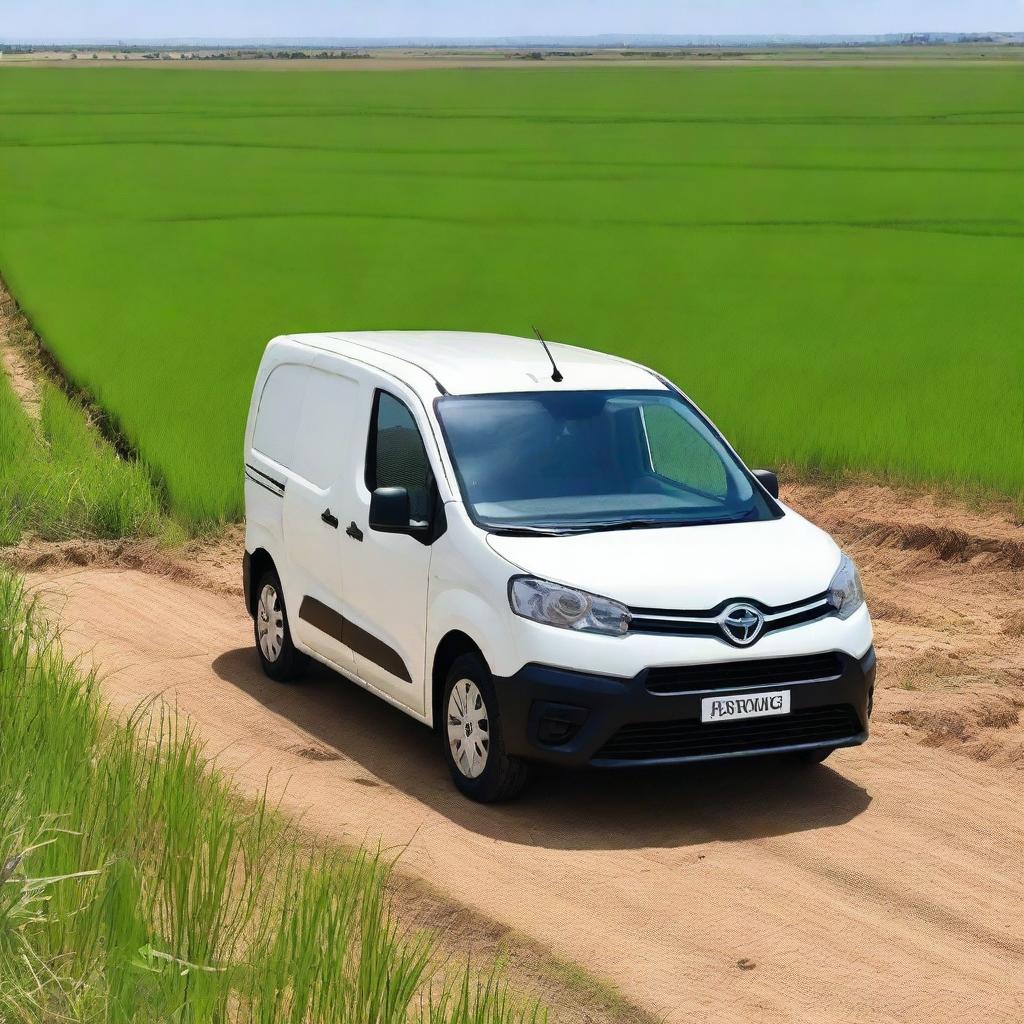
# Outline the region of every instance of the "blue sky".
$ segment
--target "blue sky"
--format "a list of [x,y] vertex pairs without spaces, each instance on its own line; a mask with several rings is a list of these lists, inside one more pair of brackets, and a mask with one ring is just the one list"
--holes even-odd
[[867,34],[913,31],[1024,30],[1024,0],[695,0],[432,0],[90,0],[0,0],[0,38],[71,38],[314,36],[454,36],[622,33],[709,34]]

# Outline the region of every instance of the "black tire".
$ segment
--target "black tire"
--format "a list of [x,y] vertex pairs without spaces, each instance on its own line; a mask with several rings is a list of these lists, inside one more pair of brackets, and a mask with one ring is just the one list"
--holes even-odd
[[823,763],[833,753],[835,748],[816,748],[795,752],[794,757],[803,764],[811,766]]
[[[280,682],[289,682],[299,679],[307,673],[310,661],[306,655],[295,648],[292,640],[287,613],[280,581],[276,571],[268,570],[260,576],[255,592],[254,623],[254,640],[257,653],[263,672],[270,678]],[[279,616],[278,627],[280,631],[279,643],[261,642],[261,630],[266,628],[264,593],[269,587],[274,599],[271,608],[272,626]]]
[[[529,778],[529,765],[520,758],[509,755],[505,749],[497,698],[489,670],[480,657],[468,653],[456,659],[447,673],[442,701],[440,729],[445,757],[455,785],[467,797],[477,802],[488,803],[511,800],[521,792]],[[472,683],[480,699],[475,709],[478,716],[482,712],[486,727],[486,756],[484,766],[478,775],[471,777],[457,760],[449,730],[455,724],[448,714],[449,704],[456,684]],[[474,746],[478,753],[484,745],[476,741]],[[476,736],[484,730],[478,729]]]

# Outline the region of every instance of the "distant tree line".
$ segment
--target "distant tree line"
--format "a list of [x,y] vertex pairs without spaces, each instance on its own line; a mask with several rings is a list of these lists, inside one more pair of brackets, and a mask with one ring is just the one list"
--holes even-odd
[[319,59],[369,59],[369,54],[361,52],[344,50],[280,50],[258,49],[244,50],[240,49],[229,51],[202,51],[182,52],[179,59],[192,60],[236,60],[240,59],[257,60],[265,59],[288,60]]
[[0,53],[17,54],[30,54],[44,52],[68,54],[71,59],[77,59],[81,51],[86,50],[93,59],[98,59],[100,54],[115,58],[121,55],[124,60],[131,54],[147,60],[166,60],[175,59],[192,60],[282,59],[366,59],[370,57],[369,53],[350,50],[332,49],[308,50],[243,49],[218,51],[203,49],[181,51],[179,48],[155,49],[135,45],[119,44],[115,46],[85,47],[65,44],[43,46],[24,44],[6,44],[0,40]]

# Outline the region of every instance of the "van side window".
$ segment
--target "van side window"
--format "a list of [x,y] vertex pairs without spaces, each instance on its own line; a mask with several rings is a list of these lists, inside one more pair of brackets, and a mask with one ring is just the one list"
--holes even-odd
[[405,404],[387,392],[377,390],[370,429],[366,466],[366,486],[371,492],[379,487],[399,486],[407,489],[410,497],[410,511],[412,520],[425,520],[429,518],[433,478],[423,442],[413,416]]

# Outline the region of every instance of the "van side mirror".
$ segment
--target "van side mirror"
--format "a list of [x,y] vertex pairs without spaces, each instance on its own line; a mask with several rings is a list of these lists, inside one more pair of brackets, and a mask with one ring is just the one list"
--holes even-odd
[[426,530],[430,525],[425,522],[413,522],[411,518],[409,494],[407,488],[394,486],[377,488],[372,492],[369,511],[369,525],[371,529],[381,532],[413,534]]
[[776,473],[768,470],[754,470],[753,474],[769,494],[775,499],[779,499],[779,481]]

